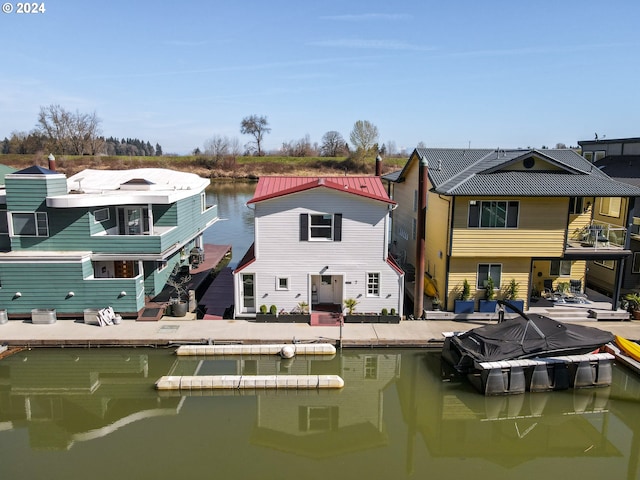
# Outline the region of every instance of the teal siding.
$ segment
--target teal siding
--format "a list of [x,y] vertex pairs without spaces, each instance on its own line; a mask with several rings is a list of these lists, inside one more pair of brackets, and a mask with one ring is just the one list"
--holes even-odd
[[[117,312],[138,312],[144,305],[143,283],[140,277],[123,279],[95,279],[88,277],[93,273],[90,260],[85,262],[37,263],[0,263],[0,305],[10,313],[29,313],[32,308],[54,308],[61,313],[81,313],[86,308],[101,308],[111,305]],[[18,298],[14,297],[17,291],[23,294]],[[128,295],[120,297],[121,291],[125,291]],[[75,296],[69,297],[68,292],[73,292]]]
[[24,177],[26,178],[6,178],[7,208],[11,211],[40,211],[44,209],[47,196],[62,195],[67,194],[67,185],[66,178],[58,176],[54,177],[43,175],[42,178]]

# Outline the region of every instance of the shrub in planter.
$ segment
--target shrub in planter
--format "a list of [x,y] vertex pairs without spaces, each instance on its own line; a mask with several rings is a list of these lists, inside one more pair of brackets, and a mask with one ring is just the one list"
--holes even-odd
[[454,313],[460,314],[463,313],[473,313],[475,308],[475,302],[469,299],[470,295],[470,287],[469,283],[466,278],[463,283],[462,289],[460,293],[459,298],[454,301]]
[[495,299],[495,285],[492,277],[489,276],[486,283],[485,290],[485,298],[479,301],[479,312],[496,312],[497,302]]

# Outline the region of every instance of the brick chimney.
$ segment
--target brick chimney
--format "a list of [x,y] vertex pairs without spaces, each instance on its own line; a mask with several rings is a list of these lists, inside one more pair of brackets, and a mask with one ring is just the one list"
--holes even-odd
[[51,152],[48,157],[48,169],[54,171],[56,171],[56,166],[55,157]]
[[382,158],[379,154],[376,156],[375,169],[375,176],[377,177],[381,177],[382,173]]

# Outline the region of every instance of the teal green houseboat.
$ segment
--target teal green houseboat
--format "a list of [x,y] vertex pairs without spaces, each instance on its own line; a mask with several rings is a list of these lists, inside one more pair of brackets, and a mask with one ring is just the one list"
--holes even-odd
[[68,178],[55,170],[34,166],[5,175],[5,189],[0,191],[0,308],[5,309],[10,316],[29,316],[33,309],[55,310],[60,316],[71,318],[87,309],[98,309],[110,306],[123,317],[137,317],[144,307],[145,299],[155,296],[162,290],[175,266],[188,264],[190,249],[203,247],[203,232],[217,220],[217,206],[206,206],[205,189],[211,182],[194,174],[163,169],[85,170]]

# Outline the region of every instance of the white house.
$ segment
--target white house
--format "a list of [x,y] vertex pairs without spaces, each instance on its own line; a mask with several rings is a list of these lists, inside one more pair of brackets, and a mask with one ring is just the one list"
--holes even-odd
[[381,314],[382,309],[394,310],[401,316],[404,291],[403,272],[390,257],[388,250],[389,214],[397,204],[389,198],[379,177],[266,177],[260,178],[254,197],[246,204],[254,210],[255,238],[253,244],[234,272],[235,317],[253,317],[264,304],[268,309],[274,304],[279,312],[292,312],[303,302],[309,305],[311,310],[343,311],[345,299],[357,300],[356,312]]

